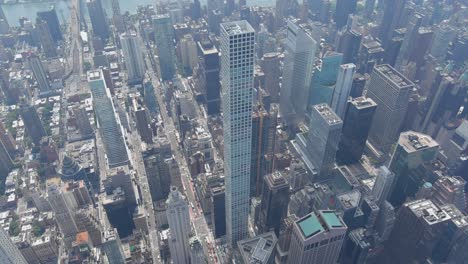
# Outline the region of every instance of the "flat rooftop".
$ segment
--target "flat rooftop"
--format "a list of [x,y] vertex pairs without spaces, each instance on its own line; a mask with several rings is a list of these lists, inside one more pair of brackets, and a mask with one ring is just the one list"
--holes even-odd
[[313,213],[312,213],[296,222],[304,236],[306,238],[310,237],[321,232],[325,230],[322,226],[319,220],[315,214]]
[[428,225],[432,225],[446,221],[450,220],[452,218],[446,212],[437,206],[430,200],[418,200],[405,204],[415,215],[425,221]]
[[398,88],[405,88],[414,86],[414,83],[409,80],[399,72],[391,66],[387,64],[384,64],[380,65],[376,65],[373,70],[378,72],[388,80],[393,83],[397,85]]
[[334,211],[320,211],[319,213],[321,217],[327,225],[329,229],[337,228],[341,228],[345,226],[342,222],[338,217]]
[[340,117],[330,108],[328,104],[324,103],[322,104],[320,104],[313,106],[316,110],[323,118],[323,119],[327,121],[328,124],[332,125],[342,123],[342,121]]
[[242,21],[238,21],[223,23],[221,24],[221,28],[230,36],[232,36],[247,33],[254,33],[255,31],[251,25],[245,20],[240,20]]
[[322,232],[325,232],[337,228],[346,228],[346,225],[342,221],[336,214],[335,211],[327,210],[322,210],[317,213],[313,212],[295,222],[306,239]]
[[370,98],[366,97],[362,96],[362,97],[353,98],[351,102],[351,104],[355,106],[358,109],[363,109],[368,108],[375,107],[378,105]]
[[419,151],[424,149],[435,148],[439,146],[438,143],[429,136],[424,134],[412,131],[408,131],[400,134],[400,137],[398,143],[409,153]]

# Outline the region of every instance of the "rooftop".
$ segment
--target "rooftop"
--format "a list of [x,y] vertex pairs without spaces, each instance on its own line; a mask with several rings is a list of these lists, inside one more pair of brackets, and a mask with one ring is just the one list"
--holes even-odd
[[362,97],[353,98],[351,102],[351,104],[355,106],[358,109],[363,109],[372,107],[376,107],[378,105],[370,98],[366,97],[362,96]]
[[414,86],[414,84],[394,68],[387,64],[384,64],[380,65],[376,65],[373,70],[378,72],[382,75],[388,80],[392,82],[398,86],[398,88],[405,88]]
[[313,236],[325,230],[322,226],[319,220],[315,214],[311,213],[303,218],[296,222],[304,236],[306,238]]
[[242,256],[244,263],[249,264],[262,264],[271,263],[271,262],[277,241],[277,238],[274,232],[268,232],[255,237],[242,240],[238,242],[238,247]]
[[313,106],[320,115],[326,120],[328,124],[332,125],[342,123],[342,121],[340,117],[330,108],[328,104],[324,103],[322,104],[320,104]]
[[334,211],[320,211],[319,213],[321,217],[324,221],[328,227],[329,229],[338,228],[344,227],[344,225],[340,219],[338,217]]
[[424,134],[412,131],[408,131],[400,134],[399,142],[398,143],[409,153],[419,151],[425,149],[439,147],[438,143],[429,136]]
[[247,33],[254,33],[255,31],[249,23],[245,20],[240,20],[242,21],[238,21],[223,23],[221,24],[221,28],[228,34],[226,35],[232,36]]
[[405,206],[409,208],[415,215],[425,221],[428,225],[432,225],[440,223],[449,220],[450,218],[449,214],[440,208],[436,205],[430,200],[417,200],[412,202],[406,203]]

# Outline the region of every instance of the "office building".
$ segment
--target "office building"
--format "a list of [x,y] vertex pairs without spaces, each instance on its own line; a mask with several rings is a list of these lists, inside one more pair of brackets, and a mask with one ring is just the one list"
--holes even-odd
[[0,228],[0,259],[2,264],[24,264],[28,263],[21,253],[19,249],[17,247],[12,241],[9,236],[3,228]]
[[170,230],[169,245],[170,250],[172,259],[174,263],[190,263],[190,253],[189,238],[191,231],[190,219],[188,205],[181,193],[180,193],[176,187],[171,187],[171,191],[168,198],[166,202],[167,206],[166,212]]
[[393,230],[390,235],[389,239],[385,244],[385,252],[380,256],[390,263],[422,263],[428,258],[433,255],[437,241],[445,230],[442,228],[450,221],[451,216],[444,210],[429,200],[416,200],[402,205],[398,212]]
[[332,264],[337,263],[346,234],[347,228],[342,219],[333,211],[319,211],[317,212],[313,212],[294,222],[293,226],[293,230],[287,263],[292,264],[302,264],[311,263]]
[[259,217],[256,222],[258,233],[262,233],[272,231],[274,231],[277,236],[279,235],[280,227],[283,220],[287,215],[289,200],[289,184],[281,172],[276,171],[271,174],[269,174],[264,177],[263,184],[262,198],[261,200]]
[[83,139],[92,138],[94,135],[94,131],[92,127],[87,113],[85,107],[77,107],[73,109],[73,113],[75,117],[76,124],[79,131],[83,138]]
[[317,44],[309,30],[304,23],[302,25],[298,19],[288,20],[287,24],[288,30],[287,29],[286,48],[284,62],[283,74],[280,103],[280,116],[290,125],[294,125],[303,120],[308,102],[309,86],[311,81]]
[[50,91],[51,87],[51,86],[48,79],[47,74],[40,59],[37,55],[33,54],[30,54],[27,59],[29,66],[30,67],[37,82],[40,94],[46,94]]
[[110,264],[125,264],[126,262],[125,256],[121,241],[118,233],[116,229],[114,228],[108,228],[108,229],[104,231],[103,240],[101,247],[103,252],[104,253],[105,253]]
[[0,142],[0,174],[4,175],[8,175],[9,172],[14,168],[14,164],[10,155],[5,145],[1,140]]
[[378,169],[376,179],[372,190],[372,194],[374,197],[377,204],[377,205],[381,205],[388,199],[391,189],[392,188],[395,176],[387,167],[383,166],[382,166]]
[[120,8],[120,4],[118,0],[111,0],[112,13],[113,15],[112,19],[114,26],[118,32],[124,32],[126,29],[125,21]]
[[345,64],[341,65],[339,71],[331,103],[331,107],[336,114],[343,120],[344,120],[347,108],[348,108],[348,98],[349,98],[353,82],[353,78],[356,68],[355,64],[349,63],[351,64]]
[[136,127],[142,141],[146,143],[147,144],[152,144],[153,142],[153,132],[150,126],[149,118],[149,114],[141,101],[135,98],[134,98],[133,102],[133,106],[134,118],[136,122]]
[[60,27],[60,23],[57,14],[54,4],[49,9],[45,11],[41,11],[37,12],[37,17],[42,20],[46,22],[53,39],[54,39],[55,43],[62,40],[63,39],[62,34]]
[[309,131],[301,134],[297,134],[296,141],[298,143],[300,154],[303,156],[304,162],[313,173],[318,175],[318,178],[314,179],[314,181],[320,181],[326,179],[330,174],[335,165],[335,159],[338,148],[338,144],[340,140],[343,122],[333,111],[327,104],[320,104],[312,107],[309,117]]
[[406,114],[411,90],[413,89],[414,84],[401,74],[389,65],[375,65],[368,86],[367,96],[373,100],[377,105],[371,128],[369,134],[369,141],[373,146],[384,153],[389,151],[392,144],[396,142]]
[[273,52],[264,54],[261,60],[261,67],[263,71],[265,76],[265,80],[264,89],[270,94],[271,98],[271,102],[275,103],[279,103],[280,89],[280,79],[281,75],[280,66],[280,53],[276,52]]
[[405,7],[407,0],[397,0],[393,1],[387,1],[383,2],[384,13],[382,21],[379,27],[379,36],[382,43],[386,50],[393,35],[395,30],[399,28],[403,25],[404,21],[402,21],[402,16],[405,16],[403,11]]
[[9,131],[6,130],[3,123],[1,121],[0,124],[0,141],[3,145],[6,150],[9,154],[9,155],[13,157],[15,155],[16,151],[16,142],[15,140]]
[[156,147],[143,153],[143,158],[144,164],[149,186],[149,190],[153,201],[158,201],[167,199],[170,189],[171,180],[168,165],[164,161],[163,153],[161,153],[161,148]]
[[265,163],[265,156],[269,153],[267,153],[269,145],[269,134],[271,127],[271,121],[269,114],[263,107],[259,106],[258,108],[253,111],[252,118],[252,145],[251,156],[250,185],[250,192],[251,196],[256,196],[260,195],[264,173]]
[[48,26],[47,22],[39,18],[37,18],[36,24],[36,28],[37,32],[39,35],[39,40],[41,44],[41,48],[43,53],[46,58],[52,58],[57,57],[57,47],[55,43],[51,33]]
[[173,30],[170,18],[168,14],[163,15],[157,15],[152,18],[155,34],[155,41],[157,49],[157,53],[159,60],[160,78],[163,80],[170,80],[173,78],[176,71],[175,66],[175,55],[173,37]]
[[358,56],[362,38],[362,34],[359,32],[351,28],[350,24],[341,31],[338,32],[336,47],[337,46],[336,51],[343,54],[343,63],[357,63]]
[[358,0],[337,0],[336,4],[336,8],[334,16],[334,20],[336,24],[336,27],[339,29],[343,27],[347,24],[348,20],[348,16],[356,11],[357,1]]
[[212,204],[211,211],[212,222],[213,228],[212,226],[214,237],[217,239],[222,237],[226,235],[226,223],[225,188],[224,186],[214,186],[216,187],[210,188],[211,206]]
[[192,35],[191,34],[187,34],[183,36],[183,38],[179,40],[179,50],[182,64],[184,68],[184,73],[187,75],[191,75],[198,62],[197,45]]
[[116,111],[112,100],[110,92],[105,82],[102,70],[97,70],[88,72],[88,84],[91,92],[94,110],[96,116],[97,126],[99,132],[103,143],[107,160],[107,167],[112,168],[124,165],[128,163],[128,158],[127,147],[123,135],[122,127],[120,121],[116,115]]
[[203,249],[203,247],[199,239],[194,237],[194,239],[191,239],[190,242],[190,264],[205,264],[207,263],[207,259],[205,256]]
[[244,263],[269,264],[273,264],[274,262],[275,248],[277,244],[278,239],[274,232],[266,232],[252,238],[248,238],[237,242],[238,248],[240,252],[243,262]]
[[31,138],[34,144],[38,145],[43,137],[47,136],[47,134],[45,130],[41,120],[40,119],[35,106],[23,106],[20,111],[21,117],[23,120],[25,127],[26,132]]
[[138,84],[142,82],[145,76],[145,65],[142,52],[143,52],[140,47],[141,44],[139,38],[135,32],[130,33],[128,32],[120,35],[120,41],[122,48],[124,59],[125,64],[127,71],[129,84]]
[[[427,135],[412,131],[408,131],[400,134],[398,144],[393,153],[389,166],[390,171],[395,174],[395,178],[390,195],[389,200],[393,206],[398,207],[405,201],[407,196],[412,195],[416,192],[423,183],[417,181],[420,178],[412,173],[421,165],[434,160],[438,152],[439,146],[437,142]],[[416,179],[413,178],[413,174],[416,178]]]
[[330,51],[326,51],[319,59],[315,68],[310,87],[310,92],[308,102],[309,107],[318,104],[324,103],[331,104],[334,90],[341,64],[342,64],[343,54]]
[[60,186],[53,184],[48,187],[47,193],[48,195],[48,200],[53,212],[54,212],[56,221],[64,240],[65,244],[70,248],[72,241],[74,241],[76,235],[78,231],[77,225],[74,218],[74,213],[78,206],[75,199],[74,200],[73,194],[69,193],[68,194],[63,191]]
[[198,42],[198,46],[201,53],[201,59],[199,65],[200,69],[200,73],[199,77],[200,87],[205,98],[207,111],[207,115],[216,115],[220,113],[220,92],[221,86],[219,78],[220,66],[220,58],[218,50],[210,41],[201,41],[203,42]]
[[348,102],[348,106],[344,120],[341,138],[338,149],[337,156],[338,163],[349,164],[358,162],[361,158],[363,154],[377,105],[372,99],[364,97],[357,97]]
[[252,109],[254,78],[254,61],[255,31],[247,21],[238,21],[221,24],[221,74],[223,109],[224,156],[226,199],[226,216],[227,238],[228,244],[235,246],[238,241],[244,239],[248,234],[249,195],[250,187],[252,120],[251,114]]
[[87,0],[86,4],[87,6],[88,12],[91,22],[93,33],[94,36],[102,38],[100,39],[105,42],[109,37],[110,35],[109,25],[108,25],[104,10],[102,5],[101,0]]
[[402,66],[406,64],[410,58],[416,51],[415,48],[419,49],[423,48],[419,45],[423,43],[417,43],[417,39],[420,28],[423,22],[424,15],[420,13],[416,12],[411,18],[406,28],[406,32],[401,46],[397,58],[395,65],[395,68],[402,69]]
[[456,206],[460,211],[465,211],[467,207],[466,202],[465,188],[466,182],[464,179],[459,176],[446,176],[438,179],[432,186],[432,201],[437,205],[442,206],[446,204],[452,204]]

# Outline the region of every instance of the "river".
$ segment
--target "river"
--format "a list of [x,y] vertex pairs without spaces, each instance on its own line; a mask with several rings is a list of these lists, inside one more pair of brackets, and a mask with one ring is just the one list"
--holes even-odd
[[[69,0],[57,0],[55,1],[48,1],[37,3],[19,3],[15,4],[1,5],[10,25],[15,26],[19,26],[19,17],[26,17],[33,21],[36,19],[36,12],[40,11],[47,10],[51,4],[55,4],[58,16],[62,23],[70,18],[70,8],[71,4]],[[119,0],[122,13],[126,12],[135,13],[138,5],[144,5],[153,4],[156,0]],[[276,0],[247,0],[248,5],[270,6],[274,6]],[[111,0],[102,0],[103,7],[105,8],[108,15],[111,14]],[[206,4],[206,0],[201,0],[202,5]]]

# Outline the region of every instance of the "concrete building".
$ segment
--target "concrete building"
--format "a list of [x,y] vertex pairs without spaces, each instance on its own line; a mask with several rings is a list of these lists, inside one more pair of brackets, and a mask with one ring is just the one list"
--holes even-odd
[[381,166],[378,170],[375,182],[373,187],[372,192],[373,195],[376,200],[377,205],[381,205],[383,203],[388,199],[391,189],[393,185],[395,175],[386,167],[385,166]]
[[176,71],[175,66],[175,55],[173,39],[173,29],[171,24],[171,20],[168,14],[162,15],[157,15],[152,18],[155,34],[155,41],[157,48],[157,54],[159,58],[160,77],[164,80],[170,80],[173,78]]
[[104,146],[108,167],[112,168],[124,165],[129,162],[127,146],[123,137],[123,129],[119,119],[116,115],[116,111],[111,96],[110,91],[106,85],[102,71],[103,70],[89,71],[87,77],[89,87],[91,92],[98,130],[102,139]]
[[197,45],[192,35],[188,34],[186,34],[179,42],[180,52],[182,64],[184,66],[185,72],[188,76],[192,72],[198,62]]
[[105,253],[110,264],[125,264],[126,262],[124,253],[121,240],[120,239],[118,233],[116,229],[108,228],[110,229],[108,229],[104,231],[103,242],[101,246],[103,252]]
[[148,144],[152,144],[153,142],[153,132],[151,128],[150,120],[148,111],[147,110],[144,106],[143,102],[134,98],[133,103],[133,107],[134,119],[136,122],[136,127],[142,141]]
[[446,204],[452,204],[456,206],[459,210],[463,212],[467,209],[466,200],[465,189],[466,181],[459,176],[448,176],[439,178],[433,185],[432,188],[432,201],[437,205],[442,206]]
[[166,212],[170,230],[169,245],[172,259],[175,264],[186,264],[190,263],[190,252],[189,237],[191,232],[189,211],[187,203],[182,195],[176,187],[171,187],[171,191],[167,200],[167,208]]
[[294,222],[293,227],[293,232],[289,251],[288,264],[295,264],[318,263],[325,264],[332,264],[337,263],[344,240],[346,234],[347,228],[342,219],[336,215],[335,211],[321,211],[317,212],[313,212]]
[[237,242],[237,245],[244,263],[269,264],[273,264],[274,262],[275,249],[278,239],[274,232],[267,232],[252,238],[248,238]]
[[344,120],[347,108],[348,108],[348,99],[350,95],[353,82],[353,77],[357,66],[351,63],[349,64],[345,64],[341,65],[338,74],[337,80],[332,98],[331,107],[336,114],[343,120]]
[[287,24],[288,30],[287,29],[286,47],[284,63],[283,78],[281,90],[280,107],[280,116],[290,125],[297,124],[298,120],[303,120],[308,102],[309,86],[311,81],[315,57],[317,43],[312,36],[305,24],[301,24],[297,18],[293,20],[288,20]]
[[255,31],[246,20],[221,24],[221,75],[223,108],[224,142],[224,152],[226,192],[226,212],[227,240],[229,244],[235,246],[238,241],[244,239],[248,234],[248,222],[250,179],[251,146],[252,121],[251,116],[253,96],[254,76],[254,61]]
[[8,234],[2,229],[4,228],[0,228],[0,259],[2,264],[27,264],[26,260],[20,252],[16,245],[12,242]]
[[368,86],[367,96],[373,100],[377,105],[376,110],[369,135],[369,140],[372,145],[379,150],[384,153],[388,152],[392,144],[396,142],[405,118],[409,100],[410,92],[413,88],[414,84],[401,74],[389,65],[375,65]]
[[35,106],[23,106],[20,110],[21,117],[23,120],[25,127],[26,132],[31,138],[34,144],[38,145],[43,137],[47,136],[47,132],[45,130],[42,122],[38,114]]
[[145,65],[143,57],[143,52],[140,47],[141,43],[139,37],[135,32],[126,32],[120,36],[120,42],[122,46],[122,50],[125,64],[127,71],[129,84],[138,84],[142,82],[145,76]]
[[280,79],[281,75],[280,64],[280,53],[276,52],[273,52],[264,54],[261,60],[261,67],[264,73],[265,77],[265,85],[264,89],[269,93],[271,97],[271,101],[274,103],[278,103],[280,94]]

